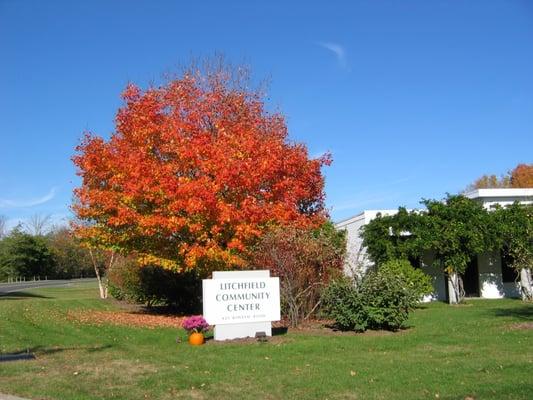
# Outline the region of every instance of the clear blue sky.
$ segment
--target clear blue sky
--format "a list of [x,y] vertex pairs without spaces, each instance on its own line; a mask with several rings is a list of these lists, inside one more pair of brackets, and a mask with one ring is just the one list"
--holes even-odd
[[222,52],[232,63],[248,63],[257,79],[270,78],[269,103],[287,116],[292,139],[307,143],[311,156],[330,150],[335,163],[325,170],[327,202],[336,221],[365,209],[415,207],[421,198],[442,198],[446,192],[457,192],[483,173],[503,174],[520,162],[533,162],[533,1],[347,1],[343,2],[233,1],[192,2],[172,1],[48,1],[0,0],[0,213],[8,217],[11,225],[35,213],[52,214],[57,221],[68,216],[73,187],[79,183],[70,159],[84,129],[106,136],[113,130],[114,115],[120,103],[119,94],[129,80],[143,86],[161,81],[161,75],[195,58]]

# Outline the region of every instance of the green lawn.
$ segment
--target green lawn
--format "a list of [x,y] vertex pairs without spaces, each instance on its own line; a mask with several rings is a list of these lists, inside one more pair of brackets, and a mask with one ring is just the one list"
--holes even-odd
[[[0,363],[0,392],[40,399],[169,399],[181,398],[202,399],[391,399],[531,399],[533,395],[532,306],[517,300],[473,300],[462,306],[453,307],[440,303],[431,304],[415,312],[409,322],[410,329],[395,334],[377,333],[329,336],[290,332],[271,343],[236,344],[210,344],[198,347],[176,342],[176,337],[186,338],[184,332],[169,328],[151,329],[107,325],[99,326],[74,322],[66,318],[66,311],[85,309],[109,310],[115,308],[113,303],[97,299],[95,287],[81,284],[77,287],[33,290],[24,296],[0,297],[0,354],[28,349],[36,353],[37,360]],[[531,329],[519,329],[514,326],[521,323]]]

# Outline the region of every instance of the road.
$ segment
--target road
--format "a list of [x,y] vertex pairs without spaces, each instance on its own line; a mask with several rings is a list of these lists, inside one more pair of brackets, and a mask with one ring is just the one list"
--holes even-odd
[[36,281],[32,281],[13,283],[0,283],[0,296],[8,293],[31,289],[46,287],[57,287],[66,286],[78,282],[91,281],[95,279],[89,278],[87,279],[65,280],[52,280]]

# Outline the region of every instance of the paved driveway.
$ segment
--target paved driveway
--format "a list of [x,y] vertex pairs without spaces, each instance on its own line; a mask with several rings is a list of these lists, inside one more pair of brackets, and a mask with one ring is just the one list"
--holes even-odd
[[77,282],[89,282],[95,280],[94,278],[90,278],[86,279],[66,280],[56,280],[36,281],[32,281],[13,283],[0,283],[0,296],[10,293],[24,290],[31,289],[46,287],[56,287],[67,286]]

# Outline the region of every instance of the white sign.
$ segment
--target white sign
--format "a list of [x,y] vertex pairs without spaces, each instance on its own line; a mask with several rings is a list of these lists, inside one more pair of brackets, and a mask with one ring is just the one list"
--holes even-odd
[[280,309],[279,278],[275,277],[260,278],[210,279],[203,280],[203,316],[210,325],[227,324],[238,324],[256,322],[276,321],[280,320]]

